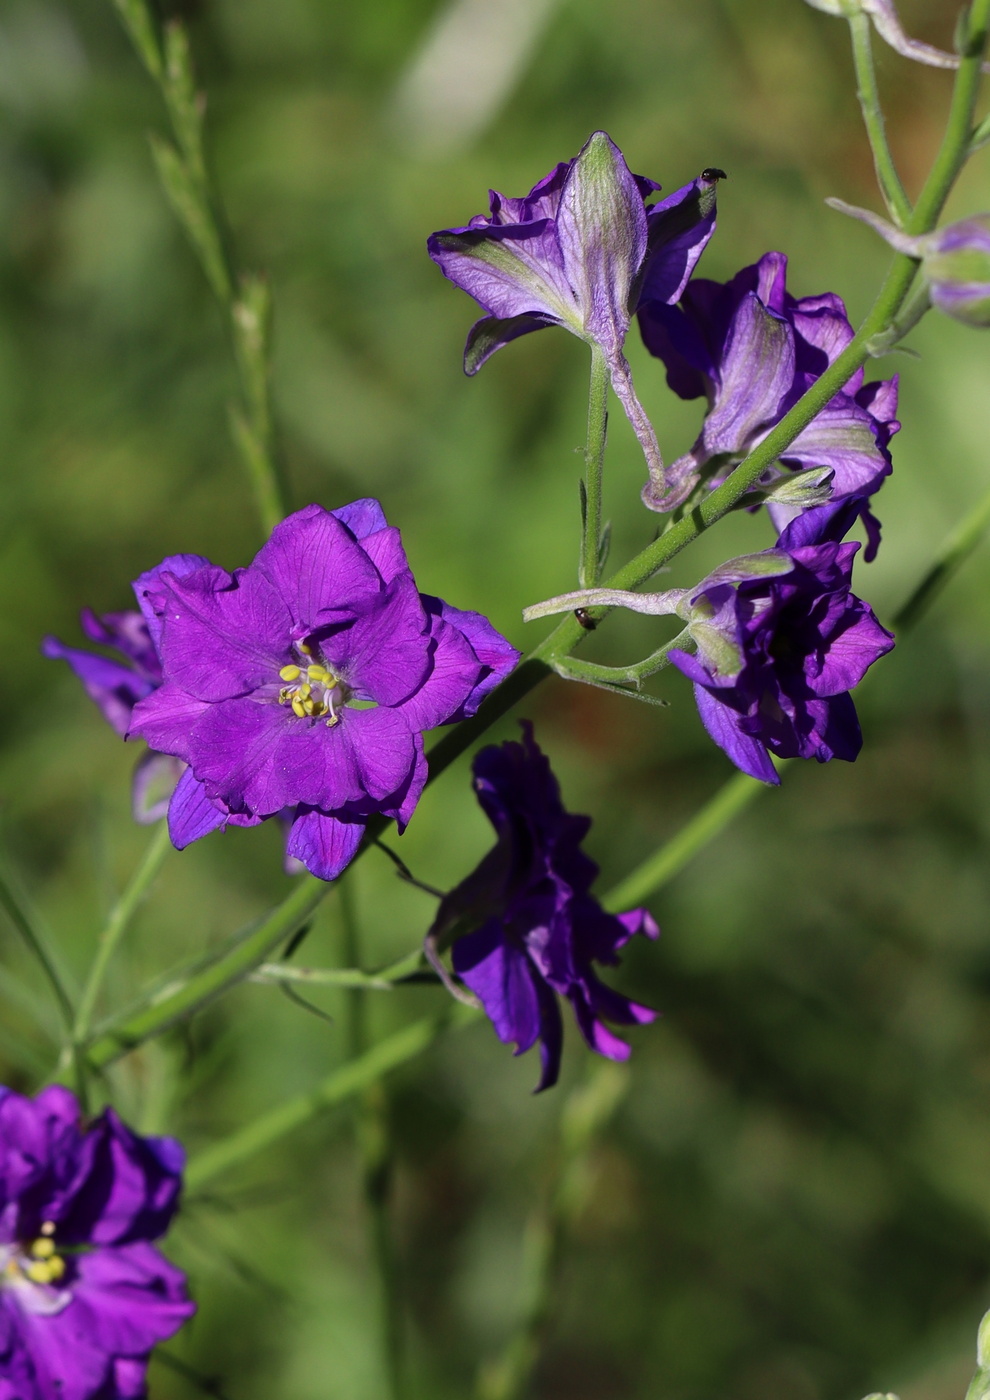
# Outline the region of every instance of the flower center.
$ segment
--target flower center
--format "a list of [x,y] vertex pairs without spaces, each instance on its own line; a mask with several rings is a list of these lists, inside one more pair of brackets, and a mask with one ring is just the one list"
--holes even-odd
[[43,1223],[40,1236],[27,1245],[0,1246],[0,1288],[14,1288],[20,1296],[19,1301],[28,1311],[38,1314],[49,1315],[60,1311],[70,1300],[69,1292],[55,1287],[66,1273],[65,1260],[59,1255],[53,1237],[55,1226],[51,1221]]
[[349,688],[324,665],[316,663],[304,666],[289,664],[281,668],[278,678],[285,683],[278,693],[279,704],[289,705],[297,718],[316,718],[327,717],[326,722],[330,727],[339,722],[339,710],[346,704],[350,694]]

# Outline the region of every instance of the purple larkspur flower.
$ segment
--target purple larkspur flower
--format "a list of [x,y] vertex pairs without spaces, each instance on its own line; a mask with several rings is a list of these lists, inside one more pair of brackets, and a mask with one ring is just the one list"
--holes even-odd
[[579,847],[591,824],[587,817],[567,813],[561,802],[559,788],[547,759],[534,740],[530,724],[523,723],[523,740],[484,748],[473,761],[474,785],[480,804],[497,832],[498,842],[473,873],[443,899],[431,934],[447,941],[453,935],[452,959],[456,975],[479,997],[500,1039],[523,1053],[539,1040],[542,1070],[538,1091],[557,1082],[564,1031],[558,996],[568,998],[585,1041],[597,1053],[620,1061],[629,1057],[629,1046],[604,1025],[604,1019],[626,1025],[651,1023],[656,1014],[599,982],[592,963],[617,964],[619,949],[637,932],[655,938],[659,930],[648,911],[640,909],[617,915],[607,914],[589,891],[599,869]]
[[[796,299],[786,290],[786,256],[772,251],[724,284],[696,278],[687,285],[679,307],[651,301],[640,308],[640,326],[647,348],[666,364],[668,385],[682,398],[707,397],[709,407],[702,430],[691,451],[669,467],[661,493],[652,480],[644,489],[643,500],[651,509],[668,510],[686,501],[700,484],[716,487],[766,435],[844,349],[854,335],[841,298],[831,293]],[[766,486],[785,474],[784,468],[827,468],[832,472],[830,501],[811,507],[822,521],[854,500],[870,535],[866,558],[875,557],[880,531],[867,502],[891,470],[888,442],[896,431],[897,379],[864,383],[861,368],[799,435],[760,483]],[[768,510],[778,532],[799,514],[802,507],[769,501]]]
[[723,173],[713,169],[649,208],[645,201],[661,188],[653,180],[630,173],[620,150],[603,131],[594,133],[576,158],[559,164],[524,197],[512,198],[490,191],[490,215],[477,215],[466,226],[435,232],[428,241],[428,252],[446,277],[473,296],[487,314],[470,329],[465,350],[464,370],[473,375],[496,349],[521,336],[549,325],[560,325],[603,350],[614,388],[654,470],[662,475],[662,460],[653,429],[635,394],[623,347],[633,313],[641,300],[676,302],[715,227],[715,188]]
[[[41,650],[48,659],[65,659],[106,720],[119,735],[126,736],[135,705],[162,684],[162,667],[155,640],[160,629],[141,592],[152,575],[144,575],[133,584],[141,611],[130,610],[99,615],[85,608],[79,617],[82,631],[90,641],[117,652],[119,659],[68,646],[50,635],[43,640]],[[154,823],[166,814],[183,770],[182,763],[168,755],[148,752],[139,760],[134,773],[132,804],[134,819],[142,824]],[[166,559],[158,568],[182,575],[209,562],[199,555],[175,555]],[[218,825],[223,822],[223,813],[218,811]]]
[[418,592],[396,528],[389,527],[378,501],[363,499],[332,512],[313,504],[282,521],[249,567],[229,572],[206,561],[180,575],[163,563],[136,585],[162,665],[162,683],[135,704],[127,737],[143,737],[154,751],[175,756],[186,765],[169,807],[170,830],[176,845],[185,845],[227,820],[251,825],[278,814],[291,823],[285,850],[321,879],[334,879],[354,856],[370,817],[381,813],[405,828],[426,782],[423,731],[469,716],[518,661],[518,654],[484,617]]
[[0,1086],[0,1400],[138,1400],[145,1395],[146,1366],[153,1346],[173,1335],[196,1309],[186,1294],[184,1275],[149,1243],[165,1233],[178,1204],[184,1160],[183,1147],[174,1139],[136,1136],[109,1108],[84,1128],[75,1096],[60,1086],[48,1087],[32,1100]]
[[858,684],[870,665],[893,648],[895,638],[879,623],[868,604],[850,592],[852,561],[860,545],[828,539],[829,520],[817,528],[807,512],[784,531],[775,549],[761,556],[751,558],[746,571],[720,570],[686,593],[679,607],[698,646],[696,655],[674,648],[669,659],[692,681],[700,715],[707,732],[741,770],[769,784],[780,781],[769,756],[854,760],[863,741],[850,691]]

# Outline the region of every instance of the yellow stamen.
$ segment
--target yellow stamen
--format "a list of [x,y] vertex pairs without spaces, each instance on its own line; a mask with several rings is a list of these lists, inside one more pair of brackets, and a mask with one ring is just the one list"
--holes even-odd
[[49,1237],[35,1239],[31,1247],[31,1253],[36,1259],[43,1260],[51,1259],[55,1252],[55,1242]]
[[300,698],[304,700],[308,699],[312,692],[312,688],[308,683],[304,682],[296,688],[296,693]]
[[309,680],[326,684],[331,682],[333,679],[330,672],[323,666],[314,664],[307,667],[307,676]]
[[26,1277],[31,1281],[38,1284],[47,1284],[52,1281],[53,1273],[53,1262],[39,1261],[29,1264],[23,1271]]
[[305,717],[306,711],[305,712],[304,701],[297,695],[292,698],[292,708],[297,717]]
[[53,1280],[58,1280],[64,1275],[66,1266],[62,1257],[55,1255],[49,1262],[48,1266]]
[[287,682],[297,680],[301,673],[300,667],[295,665],[290,664],[285,666],[278,672],[281,679]]
[[311,649],[305,642],[300,642],[297,649],[305,655],[311,655]]

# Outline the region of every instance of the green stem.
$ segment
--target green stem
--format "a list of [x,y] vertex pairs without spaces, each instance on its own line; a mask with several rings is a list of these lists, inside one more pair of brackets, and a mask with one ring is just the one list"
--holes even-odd
[[635,907],[654,894],[687,865],[694,856],[720,834],[725,827],[761,793],[767,789],[768,785],[741,772],[735,774],[671,839],[645,860],[607,893],[602,902],[606,909],[617,912]]
[[607,411],[609,372],[604,353],[598,345],[592,345],[587,438],[585,457],[586,468],[583,499],[583,536],[578,576],[581,587],[594,587],[601,573],[602,501],[602,481],[607,429]]
[[[402,1314],[396,1260],[389,1215],[389,1203],[393,1162],[386,1091],[380,1077],[364,1086],[356,1105],[355,1123],[362,1184],[375,1277],[381,1355],[384,1369],[387,1400],[402,1400],[404,1375]],[[357,1063],[368,1050],[367,1001],[360,989],[346,990],[345,1040],[348,1062]],[[361,939],[354,898],[353,875],[340,880],[340,908],[343,938],[344,962],[355,966],[361,962]]]
[[49,949],[47,937],[30,912],[26,900],[17,888],[9,872],[0,863],[0,904],[39,965],[50,987],[67,1031],[71,1037],[74,1020],[73,1007],[58,969],[54,953]]
[[277,947],[303,925],[332,886],[309,876],[300,880],[286,900],[275,909],[250,936],[241,942],[228,954],[174,989],[165,988],[153,1005],[148,1006],[105,1029],[85,1049],[86,1062],[94,1068],[101,1068],[193,1013],[244,979]]
[[391,1071],[422,1053],[447,1029],[475,1020],[477,1015],[460,1006],[454,1005],[441,1016],[422,1019],[384,1039],[360,1056],[334,1071],[315,1089],[286,1101],[230,1136],[193,1156],[186,1171],[186,1188],[193,1191],[271,1146],[329,1108],[341,1103]]
[[173,20],[162,30],[148,0],[113,0],[138,55],[161,93],[176,145],[152,136],[152,149],[165,194],[183,226],[225,316],[234,351],[242,405],[231,411],[232,433],[251,485],[259,518],[267,535],[286,514],[286,494],[274,448],[270,387],[270,294],[264,278],[238,271],[231,252],[220,195],[205,154],[203,139],[203,103],[196,89],[187,37],[181,24]]
[[913,627],[980,542],[990,526],[990,492],[988,492],[958,524],[944,543],[936,558],[914,590],[895,615],[893,625],[896,631],[906,631]]
[[878,182],[889,212],[897,225],[903,227],[912,214],[911,205],[903,187],[887,141],[884,118],[879,96],[873,59],[871,21],[863,11],[849,16],[859,100],[873,155]]
[[172,849],[166,821],[160,821],[140,863],[127,886],[115,904],[98,941],[96,953],[78,1005],[73,1028],[73,1040],[78,1045],[84,1042],[89,1033],[96,1004],[108,966],[140,903],[158,872],[168,852]]

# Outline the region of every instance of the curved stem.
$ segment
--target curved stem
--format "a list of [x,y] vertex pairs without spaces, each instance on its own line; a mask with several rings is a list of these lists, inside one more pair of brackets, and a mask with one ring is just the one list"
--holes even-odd
[[872,53],[871,23],[867,15],[861,11],[849,16],[859,100],[873,155],[878,182],[889,212],[897,224],[902,227],[910,217],[912,209],[898,173],[887,141],[884,118],[880,102]]
[[607,402],[609,374],[604,354],[596,343],[591,348],[591,368],[583,501],[583,534],[578,576],[581,587],[593,587],[601,573],[602,503],[602,481],[607,429]]
[[100,934],[94,959],[78,1005],[73,1028],[73,1040],[77,1045],[84,1042],[89,1032],[95,1007],[108,966],[138,906],[158,872],[168,852],[172,848],[166,822],[160,821],[132,878],[112,909],[106,925]]

